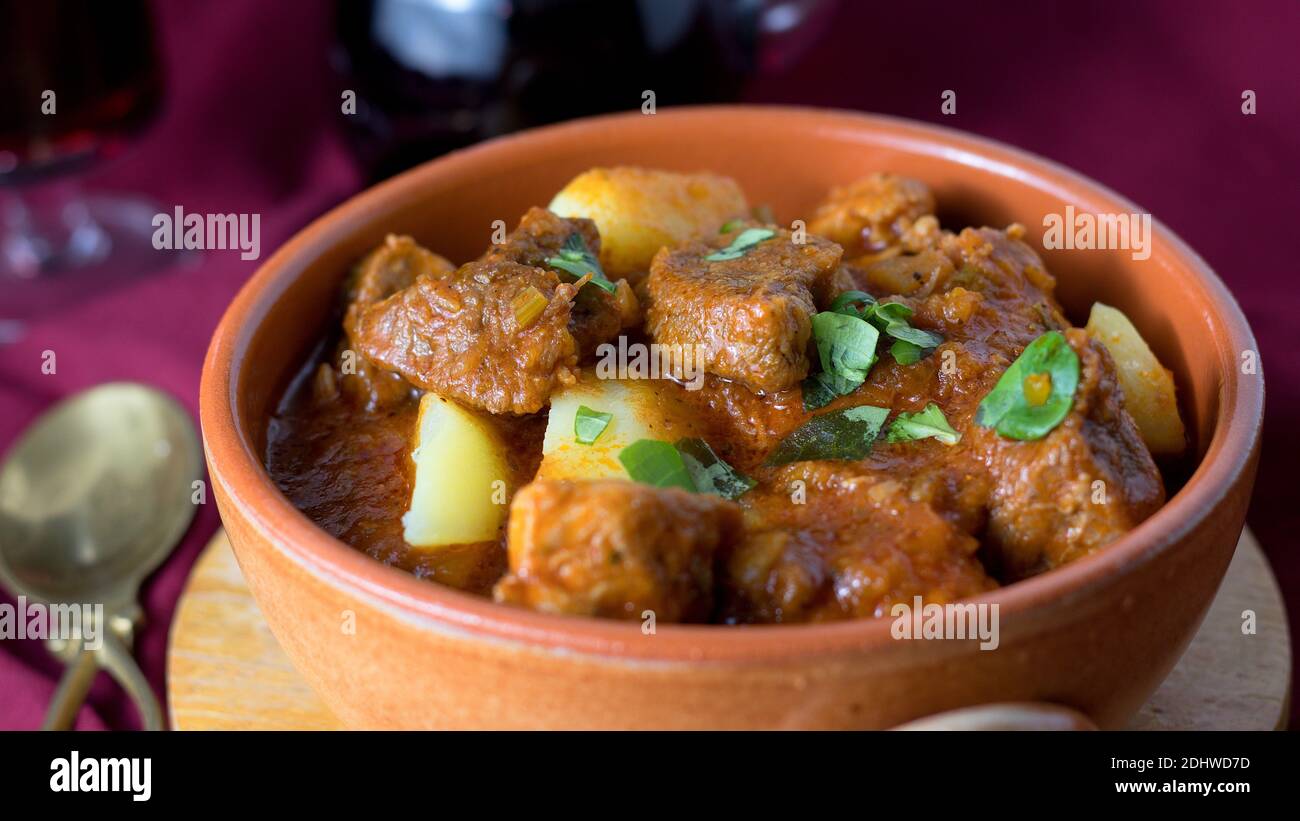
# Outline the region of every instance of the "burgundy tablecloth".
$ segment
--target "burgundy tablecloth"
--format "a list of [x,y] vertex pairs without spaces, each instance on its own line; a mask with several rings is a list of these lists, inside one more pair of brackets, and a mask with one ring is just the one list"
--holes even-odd
[[[169,210],[176,204],[193,213],[260,213],[262,259],[307,222],[361,187],[361,177],[333,127],[336,110],[322,82],[331,34],[328,4],[304,1],[212,3],[188,0],[156,4],[168,90],[163,115],[130,152],[87,180],[88,188],[143,192]],[[241,261],[237,252],[209,252],[197,266],[179,266],[72,306],[52,317],[35,322],[21,343],[0,349],[0,446],[5,448],[38,413],[63,396],[107,380],[124,379],[149,383],[173,394],[196,416],[200,367],[214,326],[240,286],[256,268],[257,261]],[[172,613],[190,567],[220,522],[210,494],[180,548],[143,588],[147,622],[137,642],[137,657],[160,697],[164,692],[166,639]],[[38,728],[60,671],[38,642],[0,641],[0,728]],[[115,686],[102,674],[77,725],[83,728],[139,726],[133,710]],[[57,352],[57,374],[41,374],[41,352],[48,349]]]
[[[1300,3],[1073,4],[1067,12],[1046,3],[1000,4],[997,16],[969,4],[846,2],[815,51],[789,70],[754,80],[745,96],[750,100],[857,108],[933,121],[998,138],[1074,167],[1140,202],[1190,242],[1227,281],[1253,324],[1268,377],[1268,410],[1260,480],[1249,518],[1293,604],[1292,630],[1300,627],[1300,557],[1292,548],[1300,522],[1291,479],[1300,454],[1293,427],[1300,418],[1300,382],[1289,359],[1300,354],[1300,294],[1291,250],[1300,175]],[[139,191],[188,212],[261,213],[263,258],[304,223],[361,186],[360,177],[334,130],[337,95],[325,72],[330,21],[326,2],[159,2],[158,19],[169,89],[164,114],[129,154],[87,180],[98,188]],[[194,412],[201,361],[212,329],[232,296],[256,266],[232,253],[214,253],[195,266],[166,271],[79,303],[32,325],[25,340],[0,350],[0,450],[6,448],[36,414],[67,394],[113,378],[139,380],[167,389]],[[162,695],[167,628],[177,597],[194,559],[219,523],[211,502],[200,511],[184,543],[143,590],[148,619],[136,652],[154,688]],[[36,642],[0,641],[0,728],[36,728],[60,673]],[[138,726],[132,710],[115,688],[101,679],[77,725],[83,728]],[[1259,114],[1244,117],[1240,109],[1243,89],[1257,92]],[[48,348],[58,353],[57,374],[42,375],[39,355]],[[957,115],[939,114],[940,93],[958,91]]]

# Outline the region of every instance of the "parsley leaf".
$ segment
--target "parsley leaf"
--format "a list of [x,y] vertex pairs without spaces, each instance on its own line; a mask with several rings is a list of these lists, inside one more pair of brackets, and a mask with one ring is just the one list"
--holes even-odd
[[932,402],[922,411],[915,413],[900,413],[891,424],[888,432],[887,441],[893,443],[911,441],[929,438],[934,438],[946,445],[956,445],[962,435],[950,426],[938,405]]
[[901,339],[894,341],[890,348],[890,353],[899,364],[904,365],[910,365],[919,361],[926,354],[926,349],[913,343]]
[[576,442],[583,444],[593,444],[605,430],[613,419],[613,413],[599,412],[581,404],[575,413],[574,424],[574,431]]
[[893,338],[908,342],[922,349],[935,348],[945,340],[938,334],[911,327],[908,321],[914,311],[903,303],[890,303],[878,303],[868,309],[868,314],[865,318],[879,328],[881,332]]
[[870,451],[889,412],[888,408],[863,405],[815,416],[783,439],[767,457],[765,464],[775,466],[801,461],[831,459],[857,460],[866,456]]
[[705,256],[704,259],[708,261],[725,261],[737,259],[741,257],[758,244],[775,236],[776,232],[770,229],[750,228],[743,231],[725,248]]
[[633,480],[657,487],[676,487],[696,493],[697,488],[678,449],[670,443],[656,440],[641,439],[625,447],[619,454],[619,461]]
[[855,316],[831,312],[822,312],[813,316],[811,323],[823,372],[831,373],[858,384],[863,382],[876,359],[875,351],[879,333],[872,325]]
[[739,472],[717,456],[704,439],[694,438],[685,438],[677,441],[676,446],[699,492],[712,493],[726,499],[733,500],[752,489],[757,484],[755,480]]
[[[1059,331],[1048,331],[1032,341],[1004,373],[992,390],[980,403],[974,420],[982,426],[992,428],[1004,437],[1020,440],[1035,440],[1045,436],[1069,415],[1080,376],[1080,361],[1064,336]],[[1042,385],[1044,374],[1048,382],[1043,397],[1034,402],[1026,394],[1026,383],[1036,388]]]
[[549,266],[566,272],[579,279],[589,273],[592,275],[590,283],[610,293],[616,292],[616,285],[607,278],[596,257],[587,246],[581,233],[575,232],[566,239],[558,256],[550,257],[546,261]]

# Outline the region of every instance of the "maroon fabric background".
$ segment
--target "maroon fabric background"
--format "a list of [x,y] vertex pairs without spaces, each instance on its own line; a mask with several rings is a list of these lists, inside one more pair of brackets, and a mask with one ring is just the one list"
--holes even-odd
[[[754,79],[744,97],[750,101],[854,108],[927,120],[993,137],[1057,160],[1116,189],[1155,214],[1201,253],[1235,292],[1257,335],[1269,384],[1261,470],[1249,522],[1267,551],[1290,603],[1292,632],[1300,628],[1300,557],[1292,547],[1300,522],[1293,489],[1294,466],[1300,463],[1300,383],[1290,358],[1300,355],[1300,291],[1289,245],[1300,199],[1300,4],[1286,0],[1264,3],[1171,2],[1087,4],[1001,3],[995,13],[968,3],[898,3],[846,0],[814,50],[782,73]],[[331,11],[327,3],[169,0],[156,6],[168,89],[164,113],[129,153],[86,180],[94,188],[142,192],[188,212],[261,213],[263,259],[303,224],[359,188],[362,180],[334,129],[338,90],[326,67]],[[0,449],[6,449],[33,417],[63,396],[104,381],[129,378],[162,387],[195,411],[200,364],[211,332],[229,300],[257,265],[231,252],[209,253],[197,267],[177,267],[89,299],[32,325],[25,340],[0,350]],[[137,657],[161,697],[169,620],[190,566],[219,523],[213,504],[202,507],[183,545],[143,589],[148,622],[137,643]],[[6,641],[0,645],[0,728],[37,728],[60,671],[37,642]],[[139,726],[127,700],[102,676],[77,724],[82,728]],[[1244,88],[1258,93],[1258,115],[1245,117],[1239,109]],[[939,114],[942,90],[958,92],[957,115]],[[58,352],[58,374],[41,375],[41,351]]]

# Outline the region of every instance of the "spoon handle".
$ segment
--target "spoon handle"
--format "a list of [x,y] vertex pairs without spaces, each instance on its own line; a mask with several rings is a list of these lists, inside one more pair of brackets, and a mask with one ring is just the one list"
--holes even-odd
[[99,669],[94,651],[82,648],[69,662],[60,681],[47,712],[42,728],[44,730],[67,730],[72,728],[89,689]]
[[156,697],[127,646],[112,630],[104,632],[103,646],[98,651],[100,662],[132,699],[141,718],[145,731],[155,731],[164,729],[162,710]]

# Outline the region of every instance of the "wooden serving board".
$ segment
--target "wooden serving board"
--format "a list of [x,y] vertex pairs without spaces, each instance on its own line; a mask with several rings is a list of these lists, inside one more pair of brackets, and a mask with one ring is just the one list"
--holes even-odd
[[[170,636],[167,670],[168,707],[173,729],[192,730],[308,730],[341,729],[341,725],[297,673],[267,627],[243,579],[223,530],[218,532],[198,560],[179,602]],[[1141,730],[1237,729],[1268,730],[1284,728],[1289,712],[1291,650],[1283,598],[1265,558],[1253,536],[1246,530],[1203,626],[1174,670],[1129,726]],[[1253,609],[1257,618],[1255,635],[1242,635],[1242,612]]]

